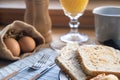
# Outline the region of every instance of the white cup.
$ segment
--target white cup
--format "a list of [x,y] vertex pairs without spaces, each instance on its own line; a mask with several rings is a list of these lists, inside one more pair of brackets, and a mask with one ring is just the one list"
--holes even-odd
[[94,23],[95,21],[95,27],[96,37],[99,42],[103,42],[108,40],[112,40],[110,39],[115,40],[120,40],[120,6],[101,6],[103,7],[98,7],[94,9],[93,8],[93,13],[95,18]]

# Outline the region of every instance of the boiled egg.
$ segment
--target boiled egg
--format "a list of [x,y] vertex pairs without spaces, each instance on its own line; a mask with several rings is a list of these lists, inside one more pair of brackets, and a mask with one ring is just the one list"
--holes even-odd
[[13,38],[6,38],[8,39],[4,39],[4,42],[6,46],[11,52],[13,55],[14,56],[19,56],[20,54],[20,47],[18,42],[16,42],[18,41]]
[[20,46],[22,52],[27,53],[33,51],[35,49],[36,45],[35,41],[32,37],[28,36],[24,36],[18,40],[18,42]]

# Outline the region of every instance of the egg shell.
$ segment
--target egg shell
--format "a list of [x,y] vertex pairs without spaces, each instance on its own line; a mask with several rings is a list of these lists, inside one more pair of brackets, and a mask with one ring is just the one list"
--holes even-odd
[[20,54],[20,47],[18,42],[16,42],[18,41],[13,38],[6,38],[8,39],[4,39],[5,44],[8,49],[10,50],[14,57],[15,56],[19,56]]
[[20,47],[22,52],[27,53],[33,51],[35,49],[36,45],[35,41],[32,37],[28,36],[24,36],[18,40]]

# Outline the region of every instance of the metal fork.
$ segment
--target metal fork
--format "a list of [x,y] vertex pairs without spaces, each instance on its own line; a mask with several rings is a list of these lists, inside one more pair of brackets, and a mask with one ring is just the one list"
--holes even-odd
[[37,62],[31,66],[31,68],[36,70],[41,68],[43,65],[44,67],[44,65],[48,60],[50,56],[51,55],[47,55],[45,54],[40,58],[41,59],[37,61],[39,62]]

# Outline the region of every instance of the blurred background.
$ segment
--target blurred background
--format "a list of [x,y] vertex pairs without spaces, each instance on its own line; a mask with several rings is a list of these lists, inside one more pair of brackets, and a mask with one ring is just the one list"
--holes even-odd
[[[0,0],[0,25],[6,25],[14,21],[15,20],[22,20],[23,22],[25,10],[25,6],[26,8],[24,0]],[[80,18],[79,19],[81,23],[81,25],[80,26],[84,28],[93,28],[94,22],[94,17],[92,12],[93,8],[100,6],[113,5],[120,5],[120,0],[90,0],[86,10],[85,11],[84,15]],[[59,5],[59,0],[49,0],[49,12],[52,22],[52,27],[66,27],[64,26],[68,27],[68,24],[69,18],[65,16],[62,9],[61,8],[60,3]]]

